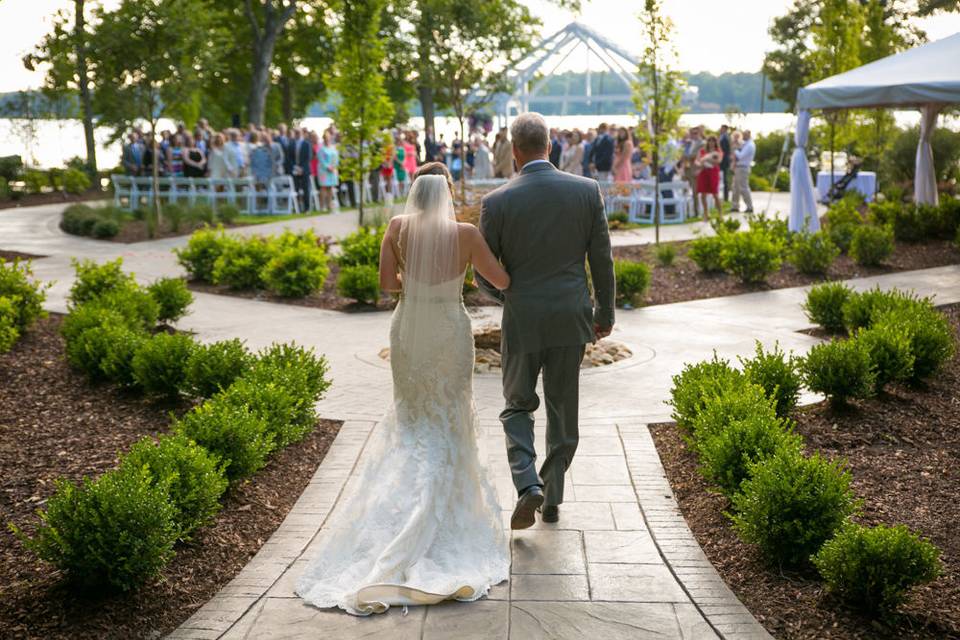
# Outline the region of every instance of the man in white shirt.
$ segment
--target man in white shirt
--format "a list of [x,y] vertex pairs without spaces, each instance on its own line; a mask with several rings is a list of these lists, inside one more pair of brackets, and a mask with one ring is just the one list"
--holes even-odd
[[755,144],[749,130],[744,130],[742,136],[743,143],[734,150],[734,180],[732,198],[732,212],[738,212],[741,195],[745,204],[747,213],[753,213],[752,196],[749,185],[749,178],[752,164],[756,150]]

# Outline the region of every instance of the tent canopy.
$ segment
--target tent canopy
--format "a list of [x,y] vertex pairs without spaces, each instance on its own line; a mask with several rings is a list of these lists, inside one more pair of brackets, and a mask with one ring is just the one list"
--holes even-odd
[[798,93],[797,107],[801,110],[820,109],[840,109],[868,107],[890,107],[911,108],[933,103],[960,103],[960,33],[899,53],[817,82],[800,89]]

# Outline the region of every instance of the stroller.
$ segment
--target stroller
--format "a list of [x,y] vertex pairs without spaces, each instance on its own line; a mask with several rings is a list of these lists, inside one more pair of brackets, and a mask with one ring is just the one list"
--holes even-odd
[[832,184],[824,200],[825,204],[831,204],[843,198],[845,192],[851,183],[858,174],[861,167],[862,160],[852,157],[849,160],[849,167],[846,173],[838,180]]

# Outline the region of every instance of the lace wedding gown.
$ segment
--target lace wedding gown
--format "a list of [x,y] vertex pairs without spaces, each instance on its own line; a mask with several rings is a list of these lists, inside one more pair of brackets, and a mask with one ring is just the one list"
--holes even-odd
[[[509,545],[502,527],[499,507],[480,455],[480,432],[472,394],[474,347],[470,320],[462,301],[463,272],[450,279],[449,268],[432,265],[444,251],[443,238],[423,236],[437,230],[407,224],[401,236],[410,238],[404,274],[404,292],[392,318],[390,337],[394,406],[375,428],[354,490],[338,506],[313,560],[298,582],[297,594],[315,607],[339,607],[357,616],[383,612],[393,605],[433,604],[448,599],[471,601],[484,596],[490,587],[509,578]],[[417,195],[412,189],[408,202],[408,212]],[[437,220],[450,220],[452,207]],[[423,175],[413,184],[416,189],[424,179]]]

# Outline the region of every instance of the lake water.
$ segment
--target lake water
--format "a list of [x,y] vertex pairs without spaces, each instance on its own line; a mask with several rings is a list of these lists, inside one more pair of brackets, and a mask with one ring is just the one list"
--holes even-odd
[[[42,167],[59,167],[70,157],[86,155],[82,124],[75,120],[35,120],[31,132],[22,120],[0,119],[0,156],[21,155],[27,163]],[[749,128],[756,134],[764,134],[777,131],[792,130],[796,117],[787,113],[753,113],[730,117],[721,113],[706,114],[686,114],[681,117],[681,125],[688,126],[702,124],[711,129],[716,129],[725,122],[740,128]],[[565,129],[579,128],[583,130],[596,126],[602,122],[619,125],[636,124],[636,117],[629,115],[590,115],[586,116],[551,116],[547,118],[550,126]],[[108,144],[109,131],[99,128],[96,133],[98,143],[97,158],[100,168],[119,165],[121,147],[119,143]],[[456,118],[436,118],[437,133],[450,140],[460,131]],[[919,113],[915,111],[893,112],[899,126],[915,126],[919,121]],[[323,130],[331,122],[331,118],[304,118],[301,124],[315,130]],[[941,125],[960,130],[960,119],[954,117],[947,123],[941,117]],[[407,126],[421,131],[423,126],[423,118],[412,118]],[[174,124],[169,121],[161,121],[159,129],[174,129]]]

